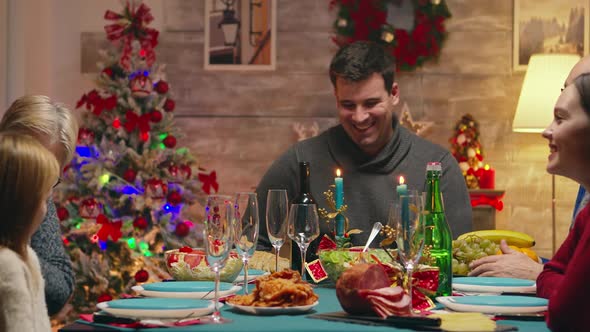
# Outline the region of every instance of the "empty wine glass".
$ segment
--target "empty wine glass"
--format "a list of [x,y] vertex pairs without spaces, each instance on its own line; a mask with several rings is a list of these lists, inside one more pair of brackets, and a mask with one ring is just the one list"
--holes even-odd
[[259,234],[259,212],[258,207],[257,194],[253,192],[240,192],[236,194],[234,204],[234,220],[233,229],[235,246],[238,253],[242,258],[244,271],[244,293],[248,295],[248,263],[249,259],[255,252]]
[[422,195],[414,191],[409,191],[408,195],[400,195],[400,200],[394,204],[394,212],[390,219],[390,224],[394,232],[397,244],[398,256],[406,270],[408,283],[407,286],[410,299],[410,312],[412,313],[411,301],[412,295],[412,274],[415,267],[421,257],[425,239],[424,238],[423,206]]
[[301,253],[301,277],[305,280],[305,262],[307,248],[312,241],[318,237],[320,233],[319,226],[319,219],[316,204],[292,204],[289,212],[288,223],[288,236],[299,245]]
[[266,210],[266,224],[268,236],[271,243],[275,250],[275,271],[278,271],[278,262],[280,249],[286,240],[287,221],[288,213],[288,197],[286,189],[269,189],[267,193]]
[[222,195],[208,195],[205,211],[206,217],[204,232],[204,237],[208,263],[215,274],[215,290],[214,299],[215,309],[211,317],[205,320],[211,323],[225,323],[232,320],[222,318],[219,309],[219,295],[220,273],[228,258],[232,245],[232,227],[233,213],[231,197]]

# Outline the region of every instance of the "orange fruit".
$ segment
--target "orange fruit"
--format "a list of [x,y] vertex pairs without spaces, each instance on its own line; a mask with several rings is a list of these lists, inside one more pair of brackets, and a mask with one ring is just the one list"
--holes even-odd
[[[536,262],[538,262],[539,258],[535,251],[530,248],[521,248],[511,245],[509,247],[514,250],[519,252],[523,253]],[[499,248],[498,251],[497,250],[496,255],[500,255],[503,254],[501,250]]]

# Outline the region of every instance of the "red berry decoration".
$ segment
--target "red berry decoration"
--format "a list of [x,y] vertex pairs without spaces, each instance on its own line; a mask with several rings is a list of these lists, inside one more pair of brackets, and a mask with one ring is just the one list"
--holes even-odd
[[142,270],[137,271],[134,277],[135,281],[139,283],[146,282],[149,278],[149,272],[144,269],[140,269]]
[[170,135],[169,135],[163,140],[163,144],[167,147],[169,148],[173,148],[176,146],[177,142],[176,138],[174,136]]
[[185,222],[181,222],[176,225],[175,231],[174,231],[176,235],[180,237],[184,237],[188,235],[189,233],[189,227]]
[[163,116],[161,112],[156,110],[155,110],[151,112],[150,113],[150,120],[155,123],[159,123],[162,120]]
[[59,219],[61,221],[65,220],[69,218],[69,211],[64,207],[59,207],[56,212]]
[[179,169],[176,165],[172,165],[170,166],[169,166],[168,170],[169,172],[172,177],[176,177],[178,174]]
[[179,249],[179,252],[186,253],[192,253],[192,248],[189,246],[184,246]]
[[141,216],[138,216],[133,222],[133,226],[138,229],[142,229],[141,230],[148,228],[148,224],[147,219]]
[[175,192],[170,192],[169,196],[168,194],[167,200],[171,205],[175,206],[181,203],[182,201],[182,196],[179,192],[173,191]]
[[181,165],[180,168],[181,175],[183,175],[185,179],[189,179],[191,177],[192,171],[191,167],[190,166],[185,164],[186,165]]
[[98,297],[97,301],[98,303],[103,302],[111,301],[113,299],[111,295],[107,293],[104,293]]
[[94,143],[95,135],[93,131],[87,128],[80,128],[78,134],[78,143],[82,145],[90,145]]
[[135,181],[137,175],[136,171],[130,168],[124,172],[123,177],[127,182],[131,182],[130,183]]
[[175,108],[175,101],[171,99],[167,99],[163,107],[166,112],[172,112]]
[[169,86],[167,82],[165,81],[158,81],[156,84],[155,88],[158,93],[160,94],[164,94],[168,92],[169,88]]

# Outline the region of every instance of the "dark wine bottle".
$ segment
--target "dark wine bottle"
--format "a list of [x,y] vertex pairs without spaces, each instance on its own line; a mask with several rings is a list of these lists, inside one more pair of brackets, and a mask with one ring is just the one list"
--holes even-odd
[[297,195],[293,199],[291,202],[293,204],[317,204],[311,192],[310,187],[310,163],[305,161],[301,161],[303,162],[299,162],[299,191]]

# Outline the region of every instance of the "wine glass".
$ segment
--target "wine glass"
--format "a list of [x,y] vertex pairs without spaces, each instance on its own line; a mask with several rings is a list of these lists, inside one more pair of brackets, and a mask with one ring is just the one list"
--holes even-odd
[[397,244],[398,256],[406,270],[408,283],[407,287],[410,298],[410,312],[413,313],[411,305],[412,291],[412,274],[415,267],[421,257],[424,246],[425,238],[425,232],[423,216],[423,196],[415,191],[409,191],[408,194],[400,195],[400,200],[393,205],[394,206],[390,221],[390,225],[394,231],[395,237]]
[[235,246],[238,253],[242,257],[244,272],[244,294],[248,294],[248,263],[249,259],[255,252],[259,234],[259,215],[257,194],[253,192],[240,192],[236,194],[234,204],[234,220],[233,229]]
[[269,189],[267,193],[266,210],[266,223],[268,236],[271,243],[275,250],[275,271],[278,271],[278,262],[280,249],[286,240],[286,236],[288,211],[288,197],[286,189]]
[[205,209],[206,218],[204,232],[204,237],[208,263],[215,274],[215,290],[214,299],[215,309],[211,317],[205,321],[212,323],[224,323],[232,321],[223,317],[222,319],[219,308],[219,295],[220,273],[228,258],[232,245],[232,227],[233,213],[231,197],[222,195],[209,195]]
[[299,245],[301,256],[301,275],[304,281],[305,279],[305,261],[307,248],[312,241],[318,237],[320,233],[319,226],[319,219],[316,204],[292,204],[288,216],[288,236]]

